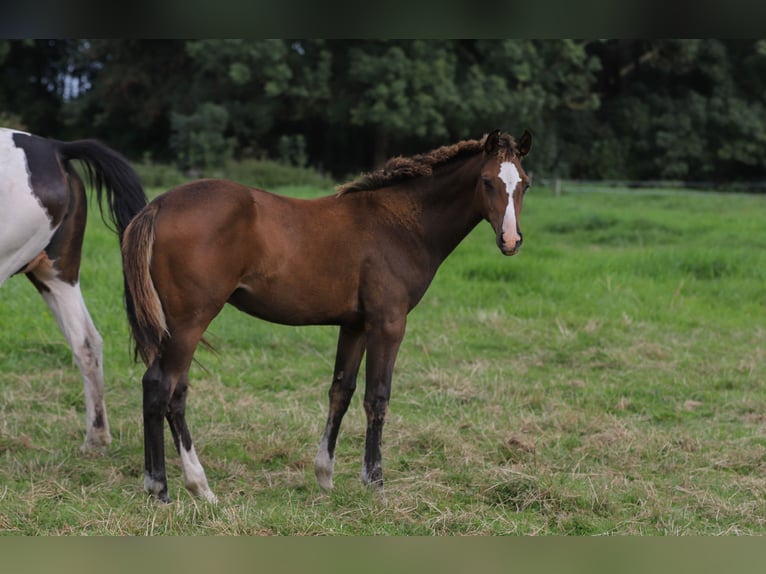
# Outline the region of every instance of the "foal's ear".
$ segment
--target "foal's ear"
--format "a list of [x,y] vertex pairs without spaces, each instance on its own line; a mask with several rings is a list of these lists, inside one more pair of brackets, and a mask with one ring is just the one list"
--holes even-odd
[[532,140],[532,135],[529,130],[525,129],[517,144],[518,154],[521,158],[525,156],[530,152]]
[[497,151],[499,142],[499,138],[501,131],[500,129],[495,129],[487,135],[484,145],[484,151],[488,154],[492,154]]

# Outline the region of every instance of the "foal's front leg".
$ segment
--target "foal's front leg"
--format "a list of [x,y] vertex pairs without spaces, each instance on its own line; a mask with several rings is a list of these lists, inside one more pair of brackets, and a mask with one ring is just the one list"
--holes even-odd
[[365,348],[365,338],[364,331],[341,327],[338,341],[333,380],[329,392],[329,410],[327,420],[314,463],[315,474],[320,487],[325,490],[333,489],[334,454],[340,426],[355,390],[358,371]]
[[399,348],[404,335],[406,324],[406,315],[385,318],[379,323],[368,324],[367,343],[366,384],[364,402],[364,407],[367,419],[364,460],[361,476],[363,483],[371,485],[382,495],[383,489],[382,455],[381,451],[383,427],[388,408],[391,390],[391,384],[394,366]]

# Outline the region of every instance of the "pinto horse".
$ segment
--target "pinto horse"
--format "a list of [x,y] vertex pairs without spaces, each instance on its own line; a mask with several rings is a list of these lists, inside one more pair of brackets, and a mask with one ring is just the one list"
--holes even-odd
[[128,317],[136,350],[148,368],[142,378],[145,463],[144,489],[162,501],[169,501],[165,462],[163,431],[166,417],[181,461],[184,484],[192,494],[216,501],[192,443],[185,416],[189,367],[206,328],[227,303],[260,319],[288,325],[338,325],[340,329],[332,383],[329,392],[329,413],[313,467],[321,489],[332,489],[335,446],[340,425],[353,394],[362,356],[367,352],[364,408],[368,422],[361,479],[383,493],[381,442],[396,356],[404,335],[407,316],[423,296],[441,263],[483,218],[494,227],[497,245],[504,255],[516,255],[523,242],[518,219],[529,180],[520,163],[531,147],[531,135],[526,130],[519,140],[497,130],[478,140],[464,141],[413,157],[390,159],[383,168],[340,187],[337,194],[311,200],[283,197],[228,181],[207,179],[184,184],[152,200],[127,227],[122,247]]
[[103,218],[103,198],[105,194],[110,218],[121,237],[130,220],[148,202],[137,175],[121,155],[95,140],[64,142],[44,138],[18,131],[0,128],[0,285],[13,274],[22,273],[32,282],[53,313],[71,348],[84,381],[86,416],[86,434],[83,450],[109,444],[111,438],[104,399],[103,380],[102,339],[91,318],[84,302],[79,284],[81,253],[87,215],[87,198],[82,180],[71,163],[78,159],[85,167],[90,185],[95,191]]

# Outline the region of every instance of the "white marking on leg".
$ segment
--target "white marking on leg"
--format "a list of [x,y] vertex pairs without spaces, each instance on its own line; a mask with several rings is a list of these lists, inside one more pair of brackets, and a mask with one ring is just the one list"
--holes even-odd
[[145,474],[144,485],[144,489],[147,493],[152,494],[156,497],[158,497],[163,488],[163,484],[159,481],[153,479],[147,474]]
[[103,356],[103,341],[90,316],[83,299],[79,284],[70,285],[54,276],[55,272],[49,262],[41,264],[34,276],[43,281],[48,290],[40,293],[51,310],[61,330],[64,334],[71,348],[77,365],[83,378],[86,414],[86,437],[82,449],[87,450],[94,447],[108,445],[111,440],[104,397]]
[[0,286],[9,277],[18,271],[42,251],[49,242],[55,230],[48,214],[32,191],[25,152],[16,146],[13,138],[14,130],[0,129],[0,170],[2,174],[0,181],[0,254]]
[[504,181],[508,198],[508,202],[502,225],[503,236],[506,245],[512,247],[521,239],[518,234],[517,229],[517,215],[515,209],[515,204],[513,198],[514,192],[521,179],[519,172],[515,165],[511,162],[502,162],[499,172],[499,178]]
[[[361,473],[361,480],[365,485],[369,485],[373,484],[371,477],[368,473],[365,465],[363,462]],[[376,470],[381,470],[381,466],[378,462],[372,469],[374,475]]]
[[322,437],[314,463],[315,474],[320,487],[324,490],[331,490],[333,486],[334,458],[330,457],[328,446],[328,430],[326,429]]
[[[361,480],[363,484],[367,486],[371,486],[374,490],[376,496],[381,502],[386,503],[387,499],[384,486],[380,483],[373,483],[370,477],[367,472],[366,466],[363,462],[361,474]],[[377,463],[373,469],[373,474],[382,467]]]
[[217,503],[217,498],[209,487],[204,470],[198,458],[193,445],[187,450],[181,443],[180,454],[184,483],[187,489],[194,495],[203,497],[213,503]]

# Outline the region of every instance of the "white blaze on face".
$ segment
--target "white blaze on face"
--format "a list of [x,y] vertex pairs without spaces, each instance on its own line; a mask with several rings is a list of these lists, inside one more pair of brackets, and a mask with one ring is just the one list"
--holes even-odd
[[0,285],[11,275],[19,270],[43,250],[50,240],[53,233],[51,220],[30,187],[26,158],[24,151],[16,146],[13,137],[14,131],[0,128],[0,196]]
[[522,179],[517,168],[512,162],[503,162],[500,167],[499,178],[505,183],[508,196],[508,202],[502,225],[503,236],[506,246],[514,246],[520,239],[517,230],[517,216],[513,197],[514,191]]

